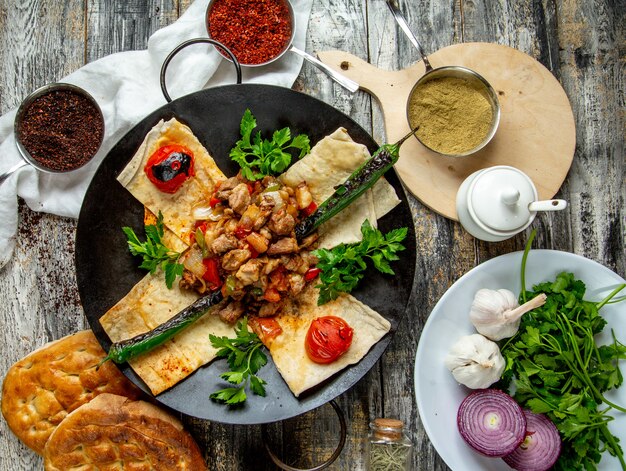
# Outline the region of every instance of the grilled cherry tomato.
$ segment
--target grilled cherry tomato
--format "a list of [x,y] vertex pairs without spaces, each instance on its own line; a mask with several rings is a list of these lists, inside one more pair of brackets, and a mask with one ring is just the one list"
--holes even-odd
[[146,164],[144,171],[149,179],[160,191],[172,194],[176,192],[188,178],[195,175],[193,153],[185,147],[177,144],[172,144],[160,148],[151,155]]
[[349,349],[353,338],[353,329],[341,318],[334,316],[315,317],[310,326],[305,341],[305,349],[309,358],[315,363],[326,364],[335,361]]

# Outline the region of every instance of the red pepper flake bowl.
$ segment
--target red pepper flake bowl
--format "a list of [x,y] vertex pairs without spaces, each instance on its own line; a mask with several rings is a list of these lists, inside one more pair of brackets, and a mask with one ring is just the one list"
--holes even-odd
[[[211,0],[208,5],[206,17],[206,26],[209,37],[220,42],[230,49],[242,66],[253,67],[263,66],[275,61],[288,51],[291,45],[295,31],[295,25],[293,9],[290,3],[286,0]],[[226,59],[231,60],[228,56],[217,48]]]
[[88,92],[77,86],[65,83],[52,83],[39,88],[26,97],[17,111],[14,126],[16,144],[24,160],[40,171],[52,173],[63,173],[78,169],[86,164],[95,156],[101,145],[104,137],[104,119],[98,103]]

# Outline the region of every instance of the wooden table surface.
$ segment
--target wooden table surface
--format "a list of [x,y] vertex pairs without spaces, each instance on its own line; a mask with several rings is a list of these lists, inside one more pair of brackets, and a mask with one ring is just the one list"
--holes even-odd
[[[622,0],[510,0],[479,2],[460,0],[401,0],[402,8],[427,52],[459,42],[480,41],[510,45],[536,58],[558,78],[569,98],[575,115],[577,144],[573,164],[558,196],[569,201],[566,212],[541,214],[532,225],[539,230],[535,246],[571,252],[593,259],[623,276],[626,270],[625,237],[625,184],[624,119],[626,2]],[[331,469],[364,469],[364,445],[369,420],[380,415],[404,419],[417,449],[413,463],[416,470],[448,469],[428,440],[418,414],[413,391],[413,361],[422,328],[434,304],[456,279],[478,264],[499,255],[522,249],[529,231],[502,243],[484,243],[473,238],[457,223],[441,217],[410,196],[417,237],[417,272],[412,299],[405,319],[381,361],[357,385],[337,399],[348,420],[348,438],[343,452]],[[174,21],[191,3],[187,0],[0,0],[0,113],[13,109],[27,93],[46,83],[55,81],[86,63],[115,52],[145,48],[151,32]],[[46,342],[87,327],[76,287],[73,259],[76,221],[31,211],[21,202],[17,246],[13,259],[0,272],[0,377],[14,362]],[[395,70],[413,65],[420,57],[395,24],[383,0],[314,0],[307,35],[306,51],[345,50],[381,68]],[[182,417],[186,425],[200,443],[211,470],[254,470],[277,469],[265,456],[259,426],[230,426]],[[328,456],[336,446],[338,428],[333,410],[327,406],[271,427],[278,454],[294,466],[311,467]],[[352,117],[382,143],[385,139],[380,107],[366,92],[347,93],[312,66],[305,64],[293,88],[321,99]],[[19,442],[0,420],[0,470],[42,470],[41,459]]]

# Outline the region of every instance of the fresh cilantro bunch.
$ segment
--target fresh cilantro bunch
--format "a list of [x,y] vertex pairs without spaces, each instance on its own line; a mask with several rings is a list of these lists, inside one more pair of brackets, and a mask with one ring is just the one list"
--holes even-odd
[[229,156],[240,165],[242,174],[247,179],[251,181],[259,180],[268,175],[278,175],[285,171],[291,163],[292,155],[285,151],[291,148],[300,150],[298,159],[310,152],[310,142],[307,135],[301,134],[291,139],[291,132],[288,126],[273,133],[271,141],[262,138],[260,130],[252,136],[252,132],[257,125],[256,120],[248,108],[241,119],[240,130],[241,138],[231,150]]
[[522,316],[519,332],[501,345],[501,352],[507,363],[504,375],[498,386],[507,391],[512,384],[516,401],[533,412],[546,414],[556,425],[563,439],[563,449],[554,470],[594,470],[601,457],[601,453],[605,450],[619,459],[622,469],[626,467],[618,438],[611,434],[607,425],[613,418],[606,413],[612,409],[626,413],[625,408],[606,399],[604,392],[618,387],[624,382],[618,361],[626,358],[626,346],[618,341],[613,333],[613,343],[597,347],[594,336],[602,331],[607,321],[599,314],[599,309],[625,287],[619,286],[604,301],[597,303],[584,300],[585,284],[570,273],[560,273],[554,281],[538,284],[530,291],[521,290],[520,303],[541,293],[547,294],[546,304]]
[[131,255],[140,256],[144,259],[139,267],[150,271],[153,275],[157,268],[161,267],[165,274],[166,286],[171,289],[177,276],[182,276],[184,268],[182,264],[178,263],[181,253],[173,251],[163,244],[162,239],[164,232],[163,216],[160,210],[155,225],[145,225],[146,241],[142,243],[131,227],[123,227],[122,229],[127,238],[128,245]]
[[391,275],[395,274],[391,267],[389,262],[400,259],[396,253],[406,249],[401,243],[407,235],[407,228],[394,229],[385,234],[372,227],[368,219],[361,225],[362,241],[358,243],[348,244],[341,244],[331,249],[318,249],[313,252],[319,260],[316,266],[322,270],[319,277],[321,283],[317,286],[320,290],[318,305],[322,305],[338,297],[341,292],[351,292],[365,275],[368,259],[373,263],[374,267],[383,273]]
[[219,376],[232,384],[241,386],[224,388],[209,395],[213,399],[231,405],[243,403],[247,398],[245,390],[247,384],[256,395],[265,396],[265,381],[256,375],[259,369],[267,363],[267,357],[261,349],[263,345],[260,339],[255,333],[248,330],[246,317],[235,326],[236,338],[220,337],[210,334],[209,338],[213,347],[218,348],[217,357],[226,357],[231,370]]

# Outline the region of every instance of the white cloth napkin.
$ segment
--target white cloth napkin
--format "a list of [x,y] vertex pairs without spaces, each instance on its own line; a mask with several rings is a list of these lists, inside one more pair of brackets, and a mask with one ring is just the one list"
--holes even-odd
[[[29,166],[23,167],[10,176],[0,187],[0,268],[8,262],[15,248],[18,219],[17,195],[21,196],[31,209],[68,217],[77,218],[86,191],[92,177],[105,155],[131,127],[152,111],[166,103],[160,87],[159,74],[164,59],[177,45],[191,38],[206,37],[205,14],[209,0],[196,0],[175,23],[157,31],[150,37],[147,50],[116,53],[87,64],[59,81],[77,85],[87,90],[99,103],[105,118],[105,135],[103,144],[96,157],[84,167],[68,174],[44,174]],[[207,87],[236,82],[234,66],[222,57],[212,45],[196,44],[187,47],[174,58],[168,68],[166,81],[169,94],[173,99]],[[297,77],[302,66],[302,59],[295,54],[287,54],[277,61],[265,67],[243,69],[243,83],[262,83],[291,87]],[[0,117],[0,175],[21,161],[14,139],[13,126],[16,109]],[[295,16],[296,29],[293,45],[304,50],[307,26],[312,0],[291,0]]]

